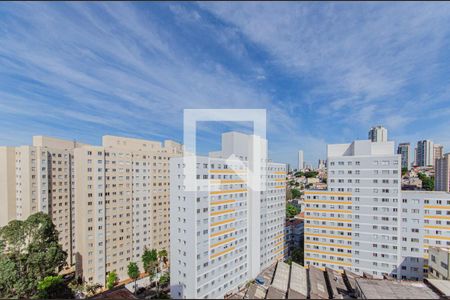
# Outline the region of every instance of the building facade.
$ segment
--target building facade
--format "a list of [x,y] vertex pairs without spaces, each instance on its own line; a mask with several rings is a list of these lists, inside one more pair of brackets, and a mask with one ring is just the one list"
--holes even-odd
[[318,168],[319,170],[323,170],[326,169],[326,164],[327,164],[326,160],[323,160],[319,159],[318,164]]
[[423,140],[417,142],[417,153],[416,164],[419,166],[434,166],[434,143],[430,140]]
[[429,265],[428,278],[446,280],[450,280],[450,271],[449,267],[450,261],[450,248],[446,247],[429,247]]
[[450,153],[446,153],[442,158],[437,158],[435,161],[435,190],[438,191],[443,191],[450,192]]
[[76,142],[41,136],[34,136],[32,145],[13,147],[0,147],[0,183],[1,187],[0,202],[7,208],[2,212],[5,216],[1,220],[0,226],[6,225],[8,221],[15,219],[24,220],[29,216],[37,212],[43,212],[49,214],[59,233],[59,242],[68,255],[67,262],[70,267],[74,262],[74,230],[75,226],[74,213],[73,186],[74,182],[73,171],[73,150],[82,145]]
[[0,227],[7,225],[9,221],[16,219],[16,192],[15,173],[16,169],[15,162],[15,147],[0,147],[0,201],[2,209],[0,211]]
[[[260,270],[279,260],[283,259],[287,250],[284,240],[285,218],[286,165],[267,161],[267,141],[256,136],[230,132],[222,135],[222,151],[210,153],[209,157],[193,156],[171,159],[170,182],[171,247],[170,256],[171,298],[221,298],[245,284],[249,280],[255,278]],[[256,189],[255,184],[261,185]]]
[[374,143],[367,141],[356,141],[351,144],[328,145],[328,191],[305,191],[305,263],[319,267],[330,267],[337,270],[348,269],[357,273],[365,272],[374,275],[388,275],[401,279],[411,279],[420,280],[427,274],[428,246],[450,244],[450,194],[441,192],[401,191],[400,185],[401,177],[401,155],[394,155],[394,142]]
[[398,146],[397,150],[397,154],[400,154],[401,156],[401,167],[409,169],[411,167],[410,162],[410,158],[409,160],[410,154],[410,143],[400,143]]
[[141,257],[145,249],[169,250],[169,159],[182,154],[181,144],[166,140],[163,145],[159,142],[111,136],[104,136],[102,146],[83,146],[75,150],[75,171],[76,193],[75,200],[77,260],[76,269],[78,275],[88,282],[104,285],[108,272],[115,271],[120,280],[127,279],[127,267],[130,262],[136,262],[142,271]]
[[444,151],[443,146],[439,144],[434,144],[434,159],[438,159],[443,157]]
[[305,168],[304,161],[304,154],[303,150],[299,150],[298,153],[298,167],[297,171],[300,171],[304,169]]
[[288,252],[286,256],[289,257],[294,249],[299,249],[303,246],[304,232],[304,220],[295,218],[296,219],[286,220],[285,231],[285,242],[288,247]]
[[388,133],[387,129],[380,125],[373,127],[369,130],[368,137],[368,139],[372,141],[373,142],[387,142],[388,138]]

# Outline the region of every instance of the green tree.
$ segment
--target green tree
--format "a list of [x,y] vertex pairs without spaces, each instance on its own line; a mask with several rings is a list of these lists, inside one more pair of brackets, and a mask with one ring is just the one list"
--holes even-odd
[[67,253],[63,251],[61,246],[58,242],[58,233],[51,219],[47,214],[41,213],[36,213],[28,217],[25,221],[13,220],[0,229],[0,251],[2,254],[0,257],[0,298],[28,298],[35,297],[38,292],[38,284],[49,276],[55,276],[60,269],[66,264]]
[[157,273],[157,266],[158,256],[157,251],[158,250],[154,249],[149,250],[145,248],[143,253],[142,258],[143,265],[145,272],[149,274],[149,277],[150,283],[152,282]]
[[422,173],[418,173],[418,176],[419,178],[422,182],[422,188],[425,190],[429,191],[433,191],[434,189],[434,177],[428,177],[426,174]]
[[132,279],[134,280],[134,290],[136,293],[136,282],[139,277],[140,274],[138,266],[135,262],[130,262],[128,265],[128,276]]
[[112,271],[108,273],[107,280],[107,287],[108,289],[112,289],[116,284],[118,279],[117,275],[115,271]]
[[292,218],[297,215],[300,211],[297,207],[289,203],[288,203],[286,207],[286,214],[287,218]]
[[295,248],[297,249],[293,249],[291,256],[292,261],[297,263],[301,265],[304,265],[304,252],[303,248]]
[[285,262],[286,264],[291,265],[292,265],[292,258],[289,257]]
[[305,173],[301,171],[299,171],[295,173],[294,176],[297,177],[301,177],[305,176]]
[[85,289],[86,292],[88,296],[92,296],[96,294],[98,292],[96,291],[102,288],[102,286],[100,284],[96,283],[94,284],[86,284]]
[[402,170],[402,176],[403,176],[408,172],[408,168],[407,167],[403,167]]
[[307,178],[312,178],[317,176],[318,174],[318,172],[316,171],[309,171],[307,172],[303,175]]
[[301,196],[301,192],[297,189],[293,188],[295,189],[291,189],[292,197],[294,199],[299,198]]
[[162,286],[163,286],[169,283],[170,281],[170,274],[167,272],[165,273],[160,277],[159,281],[159,285]]
[[68,285],[63,282],[62,276],[46,276],[43,280],[39,282],[37,288],[38,292],[35,298],[42,299],[70,299],[75,297],[72,291],[68,286]]
[[146,272],[150,267],[154,267],[154,263],[157,262],[158,258],[158,254],[156,249],[150,249],[152,250],[144,249],[144,254],[143,252],[142,258],[143,266]]
[[158,252],[158,257],[163,263],[166,268],[167,265],[167,257],[168,255],[167,250],[163,249]]

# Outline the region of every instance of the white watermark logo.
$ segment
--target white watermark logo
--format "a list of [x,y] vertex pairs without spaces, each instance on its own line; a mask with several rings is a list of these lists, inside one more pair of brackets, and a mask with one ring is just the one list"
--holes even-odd
[[[266,109],[184,109],[184,135],[183,139],[184,149],[183,162],[184,166],[183,171],[183,183],[185,191],[210,191],[212,186],[208,176],[205,178],[199,177],[198,167],[206,162],[209,173],[213,174],[236,175],[241,181],[246,183],[248,189],[255,191],[265,191],[265,186],[263,179],[266,173],[267,153],[266,126]],[[215,153],[209,158],[200,161],[196,154],[196,141],[197,123],[202,121],[217,122],[253,122],[253,135],[245,135],[237,133],[230,138],[226,145],[222,145],[221,151]],[[213,163],[208,163],[218,159],[222,159],[226,168],[221,170],[212,168]]]

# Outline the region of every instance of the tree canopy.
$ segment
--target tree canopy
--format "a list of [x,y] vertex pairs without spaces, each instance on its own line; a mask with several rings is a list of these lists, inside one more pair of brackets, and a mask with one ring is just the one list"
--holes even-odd
[[129,277],[134,280],[134,290],[136,293],[136,282],[139,277],[140,274],[138,265],[134,262],[130,262],[128,265],[128,270],[127,272]]
[[428,177],[426,174],[422,173],[418,173],[418,176],[419,178],[422,182],[422,188],[425,190],[429,191],[433,191],[434,189],[434,177]]
[[139,274],[140,274],[138,266],[135,262],[130,262],[128,265],[128,275],[131,279],[135,280],[139,278]]
[[144,249],[144,254],[143,252],[142,259],[143,265],[145,272],[149,275],[149,279],[151,283],[152,281],[155,276],[157,272],[158,262],[158,254],[156,249]]
[[303,248],[296,248],[292,250],[291,257],[292,261],[293,261],[301,265],[304,265],[304,252]]
[[291,188],[292,198],[294,199],[299,198],[301,196],[301,192],[297,189],[293,188],[292,190]]
[[307,178],[315,177],[319,174],[318,173],[317,171],[309,171],[305,172],[301,171],[299,171],[294,174],[295,177],[303,177],[303,176]]
[[167,257],[168,255],[167,250],[163,249],[158,252],[158,256],[161,260],[163,262],[164,266],[167,266]]
[[408,168],[406,167],[402,167],[402,176],[403,176],[408,172]]
[[48,276],[38,283],[38,292],[35,298],[44,299],[70,299],[75,297],[71,289],[64,282],[61,276]]
[[317,176],[318,174],[318,172],[316,171],[309,171],[305,173],[305,177],[308,178],[312,178]]
[[59,280],[55,278],[44,280],[47,276],[54,276],[66,263],[67,254],[58,242],[58,233],[50,217],[46,214],[39,212],[28,217],[25,221],[13,220],[0,229],[0,250],[2,254],[0,257],[0,298],[29,298],[37,296],[39,283],[43,284],[50,281],[52,285],[59,284]]
[[117,282],[118,278],[116,272],[114,271],[112,271],[108,273],[107,280],[107,288],[110,289],[114,287]]
[[167,272],[165,273],[160,277],[159,282],[160,285],[163,286],[169,283],[170,279],[170,274]]
[[143,266],[145,271],[148,272],[148,270],[154,267],[158,259],[158,254],[156,249],[150,249],[152,250],[146,249],[145,249],[143,254],[142,257]]
[[288,218],[292,218],[297,215],[300,211],[300,209],[293,205],[289,203],[288,203],[286,207],[286,215]]

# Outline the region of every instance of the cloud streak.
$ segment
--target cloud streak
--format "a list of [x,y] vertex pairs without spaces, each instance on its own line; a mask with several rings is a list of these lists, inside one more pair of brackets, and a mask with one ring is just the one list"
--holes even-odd
[[[261,3],[169,3],[1,3],[0,11],[0,124],[6,130],[0,133],[0,144],[29,143],[32,134],[51,134],[98,144],[101,134],[118,134],[153,139],[182,139],[182,109],[187,108],[266,108],[268,112],[268,135],[273,159],[296,164],[296,151],[303,147],[307,159],[312,161],[325,156],[325,143],[350,141],[357,137],[366,137],[367,128],[375,123],[385,123],[394,135],[403,136],[410,130],[426,135],[434,131],[433,120],[438,122],[448,116],[449,76],[449,55],[445,50],[449,45],[449,32],[450,6],[442,3],[428,5],[406,4],[284,3],[279,4]],[[412,126],[425,113],[431,118],[425,129]],[[221,128],[213,125],[209,131],[204,129],[205,137]]]

